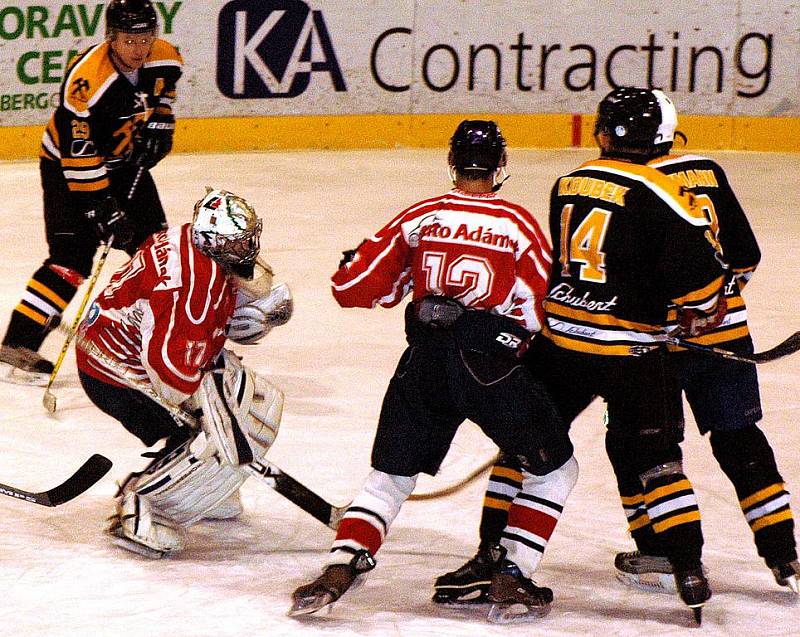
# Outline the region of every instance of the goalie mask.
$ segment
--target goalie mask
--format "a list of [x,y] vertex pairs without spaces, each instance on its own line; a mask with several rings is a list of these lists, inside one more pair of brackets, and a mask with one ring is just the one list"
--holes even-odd
[[202,252],[217,262],[227,271],[243,279],[253,279],[255,265],[259,252],[262,223],[252,206],[242,198],[227,191],[208,189],[207,195],[195,204],[192,226],[192,239],[195,246]]
[[627,152],[652,157],[667,153],[673,143],[677,121],[677,112],[672,102],[662,91],[633,87],[620,87],[607,94],[599,104],[594,134],[607,133],[610,147],[603,154],[610,156],[624,156]]

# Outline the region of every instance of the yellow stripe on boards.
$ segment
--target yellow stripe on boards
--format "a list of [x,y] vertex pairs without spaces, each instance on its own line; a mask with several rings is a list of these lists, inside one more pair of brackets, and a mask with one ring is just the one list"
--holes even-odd
[[[379,114],[206,118],[178,118],[174,152],[228,152],[301,149],[446,148],[449,137],[461,119],[489,118],[498,122],[511,148],[543,148],[596,147],[592,134],[594,115],[549,114],[459,113],[455,114]],[[681,115],[680,128],[689,138],[691,151],[710,150],[745,150],[769,152],[800,152],[800,117],[745,117]],[[0,127],[0,160],[33,159],[37,157],[45,123],[34,126]],[[685,150],[678,143],[675,151]],[[576,144],[573,130],[578,132]]]

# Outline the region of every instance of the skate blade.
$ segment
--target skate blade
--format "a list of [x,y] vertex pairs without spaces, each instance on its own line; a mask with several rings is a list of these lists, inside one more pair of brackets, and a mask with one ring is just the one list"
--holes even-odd
[[795,577],[790,577],[784,580],[780,585],[788,588],[796,595],[800,595],[800,577],[794,576]]
[[658,573],[650,573],[634,574],[616,570],[615,575],[618,581],[627,586],[632,587],[647,592],[668,594],[672,595],[677,593],[677,588],[672,574]]
[[692,607],[693,617],[698,626],[702,624],[702,606],[697,606],[699,607]]
[[128,538],[118,536],[112,533],[109,533],[112,544],[128,551],[150,559],[160,559],[165,556],[165,552],[154,549],[133,541]]
[[494,603],[490,608],[487,617],[487,621],[494,624],[507,624],[528,622],[543,617],[549,613],[551,609],[551,605],[539,606],[530,607],[524,604],[518,603],[511,604],[503,603]]
[[286,614],[291,617],[307,615],[317,612],[322,609],[326,609],[329,613],[334,601],[333,595],[329,592],[324,592],[313,596],[298,598],[293,597],[292,605],[289,609]]
[[43,387],[47,386],[49,379],[49,374],[27,371],[4,362],[0,362],[0,381],[11,384]]
[[486,597],[487,590],[475,590],[468,593],[463,593],[460,595],[450,587],[440,589],[436,589],[432,599],[433,603],[441,606],[456,607],[467,607],[479,605],[485,605],[489,603]]

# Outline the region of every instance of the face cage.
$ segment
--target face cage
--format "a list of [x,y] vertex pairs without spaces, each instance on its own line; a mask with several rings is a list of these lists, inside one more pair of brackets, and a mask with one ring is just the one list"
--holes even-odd
[[221,235],[213,232],[197,232],[202,239],[200,250],[224,266],[231,267],[242,265],[249,266],[253,265],[260,250],[260,236],[262,229],[262,221],[258,219],[254,228],[232,236]]

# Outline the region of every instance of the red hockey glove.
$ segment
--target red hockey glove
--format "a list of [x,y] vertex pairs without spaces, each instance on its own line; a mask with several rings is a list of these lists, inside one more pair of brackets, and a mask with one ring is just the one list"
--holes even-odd
[[712,314],[704,314],[692,309],[680,309],[678,317],[678,325],[671,335],[678,337],[695,337],[710,332],[721,324],[727,312],[727,302],[724,296],[720,296],[716,308]]

